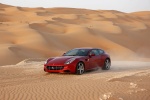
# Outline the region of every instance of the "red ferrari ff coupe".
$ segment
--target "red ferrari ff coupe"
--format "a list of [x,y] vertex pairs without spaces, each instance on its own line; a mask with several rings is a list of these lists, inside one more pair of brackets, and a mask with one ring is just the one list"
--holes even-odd
[[47,59],[44,65],[44,71],[47,72],[58,72],[62,73],[64,72],[75,73],[79,75],[83,74],[85,71],[94,69],[100,67],[104,70],[108,70],[110,69],[111,61],[110,57],[104,50],[96,48],[77,48],[73,49],[63,54],[63,56],[58,57],[54,57]]

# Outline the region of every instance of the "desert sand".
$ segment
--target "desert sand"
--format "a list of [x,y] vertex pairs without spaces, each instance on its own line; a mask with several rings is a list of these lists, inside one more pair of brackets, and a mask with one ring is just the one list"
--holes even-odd
[[[1,4],[0,5],[0,79],[0,100],[74,100],[150,100],[150,84],[149,86],[150,75],[150,11],[144,11],[131,13],[127,13],[111,10],[94,10],[70,8],[33,8],[17,7]],[[62,55],[65,52],[71,49],[80,47],[95,47],[103,49],[110,54],[112,61],[111,71],[103,71],[100,69],[93,71],[87,72],[83,75],[61,74],[44,73],[43,68],[44,60],[49,57]]]
[[45,73],[43,70],[43,64],[45,62],[41,59],[27,59],[15,65],[11,65],[3,66],[0,67],[0,100],[149,100],[150,98],[150,94],[149,96],[150,90],[150,62],[128,61],[113,61],[112,64],[111,69],[108,71],[104,71],[100,69],[86,72],[82,75],[65,74],[51,73]]

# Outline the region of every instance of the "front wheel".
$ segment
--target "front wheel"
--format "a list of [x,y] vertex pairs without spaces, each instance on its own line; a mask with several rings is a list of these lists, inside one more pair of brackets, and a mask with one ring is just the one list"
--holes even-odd
[[104,66],[101,68],[104,70],[109,70],[110,68],[111,63],[109,59],[106,59],[104,63]]
[[84,73],[85,69],[83,68],[85,67],[83,62],[79,62],[76,67],[76,74],[80,75]]

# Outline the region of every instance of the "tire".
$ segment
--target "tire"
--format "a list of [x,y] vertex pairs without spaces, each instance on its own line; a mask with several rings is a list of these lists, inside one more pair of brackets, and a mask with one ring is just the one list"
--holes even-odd
[[83,62],[79,62],[76,67],[76,74],[78,75],[82,75],[84,73],[85,69],[84,63]]
[[104,67],[103,65],[102,70],[109,70],[110,68],[111,63],[109,59],[106,59],[104,63]]

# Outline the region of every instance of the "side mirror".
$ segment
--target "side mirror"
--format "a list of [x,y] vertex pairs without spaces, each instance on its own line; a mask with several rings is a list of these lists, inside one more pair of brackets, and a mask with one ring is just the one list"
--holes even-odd
[[95,56],[95,54],[93,53],[88,55],[90,56],[89,57]]
[[63,57],[65,54],[67,53],[63,53]]

